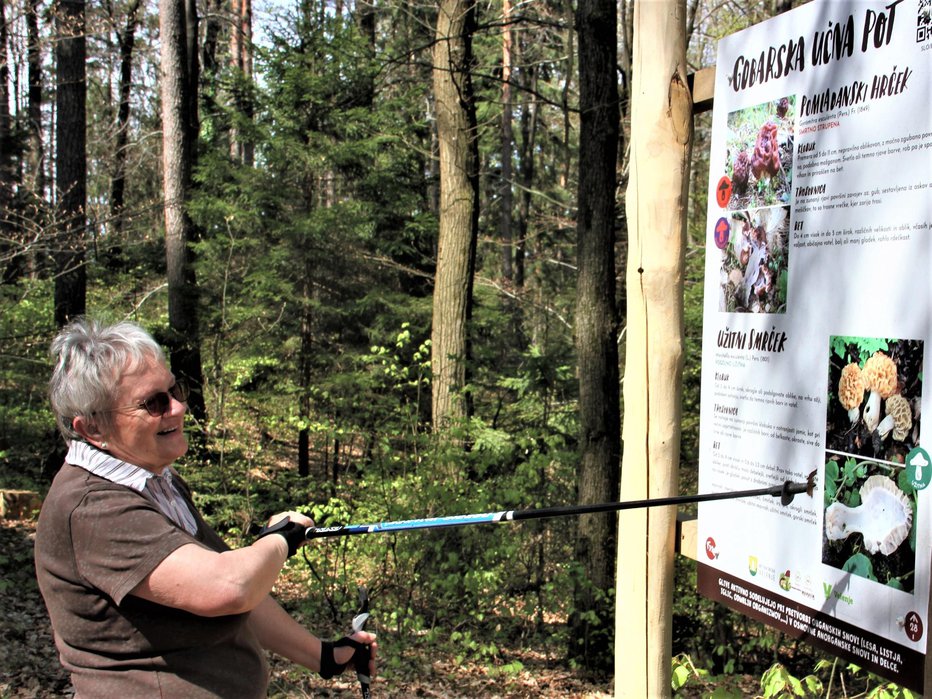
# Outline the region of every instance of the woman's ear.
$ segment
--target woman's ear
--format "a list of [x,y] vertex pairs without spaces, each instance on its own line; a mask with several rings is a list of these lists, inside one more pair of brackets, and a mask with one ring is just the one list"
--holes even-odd
[[100,430],[96,422],[83,416],[76,416],[72,422],[73,429],[86,441],[99,449],[104,442],[104,435]]

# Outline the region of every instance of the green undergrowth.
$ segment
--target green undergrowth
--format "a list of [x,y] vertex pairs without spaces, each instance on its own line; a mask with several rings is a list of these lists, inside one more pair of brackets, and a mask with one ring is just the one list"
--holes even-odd
[[695,664],[688,654],[682,653],[673,657],[671,686],[675,697],[701,697],[705,699],[741,699],[752,695],[757,699],[829,698],[844,699],[917,699],[920,695],[877,676],[854,663],[846,663],[837,659],[822,658],[810,666],[811,671],[796,675],[783,663],[775,663],[765,670],[759,679],[752,676],[715,675]]

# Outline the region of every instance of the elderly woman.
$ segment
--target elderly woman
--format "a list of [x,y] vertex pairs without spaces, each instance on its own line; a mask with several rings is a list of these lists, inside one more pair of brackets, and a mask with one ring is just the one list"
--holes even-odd
[[55,364],[50,386],[51,404],[70,451],[54,480],[39,516],[35,553],[38,580],[50,617],[62,663],[70,672],[78,697],[266,697],[269,671],[263,648],[271,650],[328,678],[352,664],[362,674],[374,673],[375,637],[362,631],[336,642],[321,641],[292,619],[268,594],[287,558],[304,544],[304,531],[313,521],[293,511],[274,516],[253,545],[231,551],[196,511],[189,489],[170,465],[188,449],[183,427],[188,389],[170,373],[159,345],[137,325],[125,322],[109,326],[81,319],[64,328],[51,345]]

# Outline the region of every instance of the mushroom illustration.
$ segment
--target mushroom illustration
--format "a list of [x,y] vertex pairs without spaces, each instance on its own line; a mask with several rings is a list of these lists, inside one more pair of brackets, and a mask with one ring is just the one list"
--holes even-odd
[[922,469],[930,465],[927,459],[923,455],[921,450],[916,452],[914,456],[910,461],[910,465],[914,467],[914,477],[916,481],[923,481],[923,476]]
[[757,137],[751,161],[752,171],[756,179],[761,179],[765,176],[769,178],[774,176],[781,170],[781,163],[779,153],[779,146],[777,138],[777,126],[772,122],[767,122],[761,128]]
[[860,488],[861,504],[856,507],[849,507],[837,501],[825,510],[825,532],[828,540],[841,540],[856,532],[862,533],[865,548],[871,553],[892,554],[909,535],[912,522],[912,509],[906,495],[887,476],[875,475],[868,478]]
[[894,394],[885,400],[886,415],[880,422],[877,428],[881,438],[886,438],[892,429],[894,440],[901,441],[905,440],[912,426],[912,414],[908,400],[899,394]]
[[862,372],[867,390],[870,391],[863,413],[863,420],[870,433],[877,428],[880,420],[881,399],[889,398],[897,389],[897,367],[893,360],[883,352],[877,351],[865,363]]
[[850,363],[843,368],[839,381],[838,389],[839,401],[848,412],[849,418],[852,423],[856,422],[859,416],[859,407],[864,397],[865,385],[860,367],[855,363]]

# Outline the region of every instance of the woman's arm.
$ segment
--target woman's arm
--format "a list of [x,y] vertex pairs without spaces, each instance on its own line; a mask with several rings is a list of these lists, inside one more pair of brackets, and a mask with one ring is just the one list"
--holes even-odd
[[195,544],[187,544],[175,550],[159,563],[147,577],[132,590],[131,594],[153,602],[209,617],[249,612],[261,603],[274,584],[287,557],[288,547],[284,537],[270,536],[257,541],[249,547],[217,553]]
[[321,641],[296,621],[270,596],[266,596],[262,601],[250,614],[250,624],[260,643],[264,648],[316,672],[320,671]]
[[[284,536],[270,535],[259,539],[250,546],[223,552],[215,552],[193,543],[181,546],[166,557],[129,593],[147,600],[200,615],[210,617],[250,612],[263,602],[275,582],[288,555],[289,545]],[[273,518],[270,524],[287,517],[304,527],[313,526],[312,520],[296,513],[284,513]]]
[[[263,647],[315,672],[320,672],[321,641],[296,621],[271,597],[267,596],[250,614],[250,624]],[[375,635],[365,632],[357,632],[351,636],[352,639],[371,646],[369,667],[363,670],[372,678],[375,674],[375,657],[377,644]],[[355,650],[350,647],[336,647],[334,651],[334,660],[341,665],[350,661]]]

